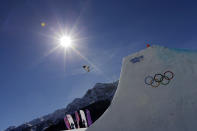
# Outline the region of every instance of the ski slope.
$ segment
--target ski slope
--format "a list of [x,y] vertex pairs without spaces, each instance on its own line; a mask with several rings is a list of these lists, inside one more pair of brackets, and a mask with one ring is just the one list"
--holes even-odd
[[[141,51],[123,58],[122,66],[119,84],[117,90],[110,106],[102,116],[92,125],[86,131],[192,131],[197,130],[197,60],[197,52],[174,49],[169,49],[164,47],[156,46],[152,46]],[[174,76],[167,85],[162,85],[160,79],[155,79],[148,82],[152,82],[159,81],[160,85],[156,88],[153,88],[152,86],[145,84],[145,79],[148,75],[154,77],[155,74],[162,74],[167,71],[172,71]],[[164,79],[168,80],[171,76],[163,77],[163,81]]]

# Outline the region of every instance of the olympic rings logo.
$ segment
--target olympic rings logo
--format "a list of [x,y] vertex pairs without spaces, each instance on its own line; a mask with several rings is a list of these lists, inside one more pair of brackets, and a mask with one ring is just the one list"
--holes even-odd
[[165,74],[159,74],[159,73],[154,75],[154,77],[151,76],[147,76],[145,79],[145,84],[152,86],[153,88],[157,88],[160,84],[165,85],[169,84],[171,80],[172,78],[173,80],[174,74],[172,71],[167,71],[165,72],[163,73]]

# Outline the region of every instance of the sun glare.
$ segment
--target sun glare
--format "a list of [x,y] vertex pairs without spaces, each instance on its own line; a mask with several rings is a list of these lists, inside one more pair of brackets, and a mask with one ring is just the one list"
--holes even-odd
[[72,45],[72,41],[71,37],[67,36],[64,36],[60,38],[60,45],[64,47],[65,48],[67,48],[71,46]]

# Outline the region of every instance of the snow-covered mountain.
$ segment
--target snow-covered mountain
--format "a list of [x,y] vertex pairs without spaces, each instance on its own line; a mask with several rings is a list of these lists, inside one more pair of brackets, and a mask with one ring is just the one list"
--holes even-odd
[[8,127],[5,131],[41,131],[52,125],[57,123],[64,118],[65,114],[71,114],[80,109],[98,101],[106,100],[110,100],[111,101],[113,97],[118,85],[118,81],[117,81],[113,83],[97,83],[93,88],[88,90],[85,95],[81,98],[77,98],[73,100],[70,104],[68,104],[66,108],[60,109],[52,113],[41,117],[28,122],[16,127],[17,126],[12,126]]

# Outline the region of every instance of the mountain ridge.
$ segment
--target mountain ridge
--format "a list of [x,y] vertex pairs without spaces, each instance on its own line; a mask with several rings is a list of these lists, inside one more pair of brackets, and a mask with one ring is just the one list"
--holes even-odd
[[[90,89],[87,90],[87,91],[82,98],[76,98],[64,108],[58,109],[56,110],[52,113],[37,118],[25,123],[18,126],[11,126],[4,130],[5,131],[20,131],[26,129],[31,129],[31,131],[39,131],[44,129],[45,128],[49,127],[49,125],[53,124],[57,124],[60,120],[64,118],[65,114],[71,114],[75,111],[87,106],[95,102],[105,100],[109,100],[111,101],[113,97],[118,85],[118,81],[111,83],[96,83],[94,87]],[[41,129],[36,128],[38,127],[39,125]],[[41,125],[43,126],[40,126]]]

